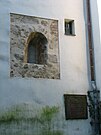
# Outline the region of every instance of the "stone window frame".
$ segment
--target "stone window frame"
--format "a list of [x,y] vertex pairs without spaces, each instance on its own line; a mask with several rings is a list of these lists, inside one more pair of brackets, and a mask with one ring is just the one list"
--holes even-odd
[[[38,64],[43,65],[47,64],[47,47],[46,47],[48,43],[48,41],[44,34],[43,34],[40,32],[31,32],[27,39],[27,41],[25,45],[24,54],[24,63],[34,64]],[[28,51],[30,43],[34,38],[36,34],[40,34],[45,38],[43,39],[47,41],[45,41],[46,43],[40,44],[44,46],[41,46],[40,45],[38,46],[39,52],[39,53],[43,58],[44,59],[43,62],[38,58],[38,59],[39,60],[34,63],[32,63],[28,62]],[[44,53],[43,55],[43,52],[41,52],[43,47],[44,50],[45,48]]]

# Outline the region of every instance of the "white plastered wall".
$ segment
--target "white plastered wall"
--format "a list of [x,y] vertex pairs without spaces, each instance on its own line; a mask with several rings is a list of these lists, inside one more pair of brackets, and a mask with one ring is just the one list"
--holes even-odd
[[[31,0],[27,1],[23,0],[1,0],[0,3],[0,108],[22,103],[35,103],[43,105],[57,105],[62,106],[64,112],[64,103],[63,94],[87,94],[89,87],[87,63],[86,48],[86,39],[85,28],[84,9],[82,0],[43,0],[45,1],[40,0],[34,1],[36,0]],[[44,79],[14,78],[10,78],[10,23],[10,13],[24,14],[26,15],[46,18],[55,19],[59,21],[59,43],[60,63],[60,71],[61,79],[59,80]],[[89,119],[86,120],[77,120],[67,121],[67,127],[66,131],[68,135],[91,135],[91,130],[90,126]],[[64,35],[64,19],[73,19],[75,23],[75,32],[76,36],[68,36]]]
[[92,31],[93,39],[94,51],[95,63],[95,67],[96,81],[97,87],[100,91],[101,89],[101,74],[100,76],[101,68],[101,1],[99,0],[96,1],[92,0],[91,1],[91,11],[92,25]]

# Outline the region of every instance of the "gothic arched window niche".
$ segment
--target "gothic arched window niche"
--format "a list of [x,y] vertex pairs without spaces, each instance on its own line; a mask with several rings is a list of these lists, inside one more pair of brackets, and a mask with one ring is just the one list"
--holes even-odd
[[31,78],[36,78],[55,79],[60,79],[60,67],[59,48],[59,38],[58,21],[50,18],[44,18],[32,16],[23,15],[19,14],[15,14],[11,13],[10,16],[10,77],[15,77],[28,78],[33,79]]
[[25,63],[38,64],[46,64],[47,62],[47,47],[48,41],[46,37],[41,33],[37,32],[34,32],[30,34],[28,38],[27,43],[25,50],[25,56],[24,61]]

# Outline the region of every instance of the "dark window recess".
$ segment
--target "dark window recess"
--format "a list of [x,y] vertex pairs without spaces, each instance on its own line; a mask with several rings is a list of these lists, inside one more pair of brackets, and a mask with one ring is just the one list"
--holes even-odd
[[34,37],[33,37],[29,43],[28,48],[28,55],[27,62],[29,63],[42,64],[46,64],[47,60],[47,44],[48,42],[46,38],[43,34],[36,32]]
[[65,35],[75,35],[74,22],[74,20],[65,19]]
[[33,45],[33,42],[31,41],[28,47],[28,63],[38,63],[38,51],[36,45]]
[[87,96],[85,95],[73,95],[65,94],[64,97],[65,110],[65,114],[66,120],[71,119],[87,119],[88,118],[87,105]]

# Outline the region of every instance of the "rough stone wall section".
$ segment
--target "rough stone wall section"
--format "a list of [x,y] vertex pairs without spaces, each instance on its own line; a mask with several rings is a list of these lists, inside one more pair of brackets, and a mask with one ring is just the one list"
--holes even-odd
[[[58,30],[58,20],[40,18],[38,17],[33,17],[24,15],[14,14],[10,14],[10,70],[10,77],[22,77],[35,78],[39,78],[56,79],[60,79],[60,72],[59,49]],[[47,49],[47,63],[42,65],[43,64],[40,64],[28,63],[24,61],[26,46],[28,39],[29,35],[33,32],[39,32],[43,34],[47,39],[48,40]]]

